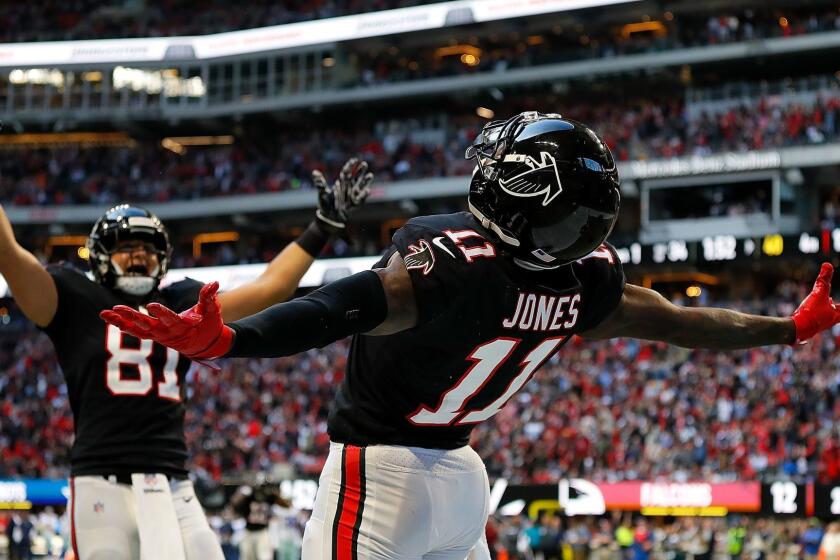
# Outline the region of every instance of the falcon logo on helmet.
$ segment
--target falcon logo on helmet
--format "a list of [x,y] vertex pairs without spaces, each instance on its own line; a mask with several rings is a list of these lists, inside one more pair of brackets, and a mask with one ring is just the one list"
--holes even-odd
[[583,124],[554,113],[545,114],[529,110],[504,121],[490,121],[466,151],[466,158],[476,160],[468,200],[469,208],[483,226],[491,231],[506,245],[518,264],[529,269],[552,269],[580,259],[598,248],[608,236],[617,220],[620,201],[618,172],[609,148],[595,132]]
[[540,162],[528,155],[512,154],[505,155],[503,162],[520,162],[531,168],[508,179],[499,178],[499,184],[502,189],[512,196],[525,197],[535,197],[545,195],[541,205],[546,206],[558,195],[563,191],[555,158],[546,152],[540,152]]

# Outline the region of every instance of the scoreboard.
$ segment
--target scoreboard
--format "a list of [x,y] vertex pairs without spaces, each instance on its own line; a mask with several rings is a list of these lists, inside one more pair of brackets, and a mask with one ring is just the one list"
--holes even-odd
[[806,514],[807,506],[807,489],[805,485],[798,484],[788,481],[777,481],[767,485],[762,485],[761,490],[762,494],[761,499],[762,509],[762,513],[771,514],[778,516],[801,516]]
[[784,258],[827,257],[840,254],[840,228],[784,236],[777,234],[754,237],[739,238],[732,235],[715,235],[692,241],[676,239],[650,244],[644,244],[637,242],[615,246],[623,265],[640,265],[724,263],[734,261],[757,260],[771,260]]
[[814,485],[813,515],[823,518],[835,516],[840,516],[840,482],[836,485]]

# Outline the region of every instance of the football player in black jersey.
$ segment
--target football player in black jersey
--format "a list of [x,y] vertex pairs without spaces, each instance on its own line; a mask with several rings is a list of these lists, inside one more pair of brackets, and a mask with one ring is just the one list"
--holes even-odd
[[[130,560],[142,558],[199,560],[222,559],[220,544],[208,525],[187,476],[184,431],[184,378],[191,360],[152,341],[123,336],[118,329],[101,321],[99,312],[120,303],[142,311],[151,301],[181,310],[187,309],[197,298],[201,284],[189,278],[159,289],[171,258],[171,247],[167,231],[155,215],[133,205],[115,206],[97,221],[88,240],[92,276],[65,265],[43,267],[33,255],[17,244],[5,213],[0,206],[0,267],[22,312],[52,338],[66,381],[75,421],[75,440],[71,455],[71,533],[77,560]],[[328,185],[320,171],[312,174],[319,191],[319,207],[309,228],[294,242],[285,248],[256,280],[218,296],[222,316],[227,320],[245,317],[289,297],[330,236],[344,228],[349,212],[366,198],[373,177],[364,162],[353,159],[346,163],[335,185]]]
[[274,560],[274,550],[269,533],[269,526],[273,513],[272,508],[276,505],[286,508],[291,507],[291,502],[281,496],[278,484],[264,482],[254,486],[241,486],[231,499],[231,505],[235,513],[244,519],[246,523],[244,536],[239,545],[240,560]]
[[122,306],[103,313],[105,320],[141,338],[151,338],[186,355],[203,358],[289,355],[354,334],[345,375],[327,424],[333,444],[321,477],[313,513],[304,537],[303,549],[306,560],[371,558],[440,559],[489,558],[481,539],[488,511],[488,484],[485,467],[468,443],[472,426],[492,417],[572,335],[596,338],[628,336],[694,347],[729,349],[803,341],[840,320],[829,294],[832,267],[825,263],[813,291],[790,318],[760,317],[727,310],[679,307],[649,289],[626,284],[617,252],[605,242],[619,213],[619,181],[615,163],[605,143],[588,127],[555,114],[526,112],[503,122],[489,122],[466,155],[477,162],[468,197],[469,212],[413,218],[393,236],[393,245],[374,269],[340,280],[303,297],[226,325],[219,314],[211,283],[203,290],[198,305],[179,315],[159,305],[149,305],[149,317]]

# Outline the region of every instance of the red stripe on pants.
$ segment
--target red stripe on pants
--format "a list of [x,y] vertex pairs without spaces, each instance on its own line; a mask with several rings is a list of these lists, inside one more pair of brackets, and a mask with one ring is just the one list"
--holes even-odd
[[76,506],[76,500],[74,484],[74,478],[70,477],[70,489],[71,509],[70,516],[71,538],[71,546],[76,560],[81,560],[81,558],[78,549],[76,533],[75,512]]
[[362,498],[361,491],[361,448],[347,445],[345,455],[344,469],[345,473],[344,500],[339,520],[339,524],[337,533],[336,560],[353,560],[353,543],[357,536],[354,532]]

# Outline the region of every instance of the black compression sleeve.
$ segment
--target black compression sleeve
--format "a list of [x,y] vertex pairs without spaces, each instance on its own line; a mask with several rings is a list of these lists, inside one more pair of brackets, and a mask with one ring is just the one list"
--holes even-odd
[[382,282],[374,271],[364,271],[329,284],[301,298],[277,305],[251,316],[229,324],[235,332],[235,339],[227,357],[272,357],[287,356],[325,345],[350,335],[369,331],[380,325],[387,317],[387,302]]

